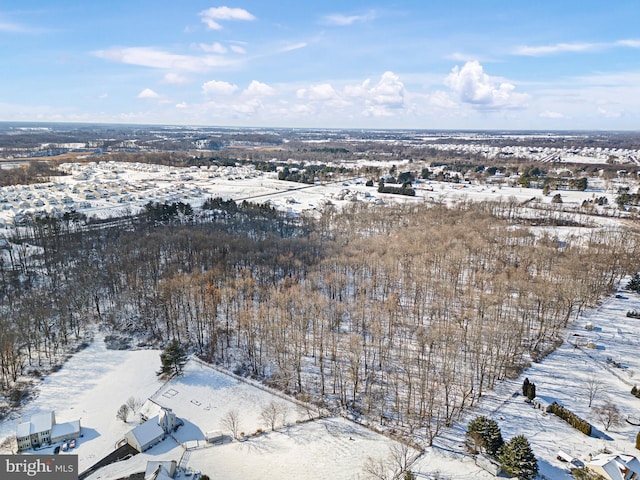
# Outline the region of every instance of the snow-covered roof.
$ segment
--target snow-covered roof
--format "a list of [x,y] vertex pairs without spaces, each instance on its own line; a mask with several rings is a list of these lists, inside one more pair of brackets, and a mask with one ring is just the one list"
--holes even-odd
[[148,419],[153,417],[159,414],[162,408],[162,407],[152,400],[151,399],[147,399],[142,406],[139,411],[140,417],[144,419]]
[[603,469],[611,480],[625,480],[625,476],[623,472],[627,469],[640,475],[640,463],[636,457],[629,455],[607,454],[594,457],[587,465],[597,466]]
[[51,432],[51,437],[56,438],[73,434],[79,434],[81,429],[80,424],[80,420],[76,420],[74,421],[61,423],[53,425]]
[[148,461],[145,471],[145,480],[170,480],[172,479],[176,469],[176,462],[172,460],[173,461]]
[[54,412],[52,411],[46,413],[38,414],[32,416],[29,422],[18,424],[16,432],[16,436],[19,438],[28,436],[32,434],[37,434],[51,430],[55,422]]
[[164,435],[164,431],[158,424],[158,415],[152,418],[134,428],[131,432],[134,436],[140,446],[142,447],[150,443]]

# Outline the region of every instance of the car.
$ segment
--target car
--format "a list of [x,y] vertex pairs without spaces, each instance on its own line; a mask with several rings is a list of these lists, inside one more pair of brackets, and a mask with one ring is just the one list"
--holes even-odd
[[66,440],[62,443],[61,450],[63,451],[67,451],[68,449],[68,443]]
[[76,440],[74,439],[72,439],[70,440],[68,445],[69,449],[71,449],[75,448],[76,444]]

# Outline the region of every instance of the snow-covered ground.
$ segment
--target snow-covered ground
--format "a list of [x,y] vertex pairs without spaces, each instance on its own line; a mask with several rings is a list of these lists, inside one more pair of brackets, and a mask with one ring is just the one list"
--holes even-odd
[[519,203],[529,201],[535,197],[540,203],[549,204],[555,193],[560,193],[564,205],[579,207],[583,201],[603,196],[607,197],[610,206],[614,209],[618,184],[591,179],[587,191],[562,191],[543,196],[541,190],[499,185],[482,185],[460,184],[430,181],[421,181],[415,185],[416,197],[409,197],[377,193],[377,187],[365,187],[366,177],[323,184],[309,185],[277,180],[277,174],[258,171],[249,166],[227,167],[174,167],[157,165],[114,162],[64,163],[60,168],[68,172],[68,176],[54,177],[50,183],[24,186],[0,187],[0,227],[11,230],[15,220],[24,215],[40,212],[55,214],[73,210],[98,218],[116,217],[138,211],[148,202],[185,202],[199,208],[208,197],[220,197],[237,201],[247,200],[259,203],[268,202],[280,210],[295,213],[320,209],[327,202],[340,206],[354,201],[378,203],[392,201],[434,201],[448,203],[464,198],[475,202],[492,199],[514,200]]
[[[14,434],[20,417],[26,420],[34,414],[55,410],[57,422],[70,421],[80,418],[83,435],[70,453],[78,455],[81,472],[112,451],[124,434],[138,424],[137,415],[130,415],[127,424],[116,418],[117,409],[131,397],[143,400],[150,398],[160,405],[171,408],[184,423],[174,434],[145,452],[124,461],[102,468],[88,477],[93,480],[112,480],[144,470],[148,460],[176,460],[184,471],[208,473],[211,478],[239,479],[280,478],[364,478],[363,467],[368,458],[386,458],[394,441],[345,419],[339,418],[318,418],[317,411],[260,385],[222,372],[195,359],[189,361],[182,376],[165,383],[158,380],[155,372],[159,367],[159,350],[124,351],[107,350],[102,339],[98,338],[88,347],[74,356],[57,372],[46,378],[39,387],[37,397],[14,415],[0,422],[0,441]],[[231,433],[221,420],[229,410],[237,410],[241,432],[247,435],[244,440],[212,446],[204,441],[206,432],[221,431],[231,442]],[[263,408],[272,402],[285,407],[286,427],[279,418],[276,431],[270,432],[261,415]],[[52,451],[54,446],[38,451],[43,453]]]
[[[142,454],[100,470],[91,476],[91,480],[112,480],[143,469],[147,460],[177,460],[188,469],[209,474],[213,478],[237,479],[285,478],[366,478],[362,468],[368,457],[387,458],[391,440],[344,419],[332,418],[308,421],[310,412],[293,401],[196,361],[189,362],[184,376],[163,385],[154,374],[159,367],[159,352],[155,350],[125,351],[108,350],[99,338],[88,347],[75,355],[57,372],[44,379],[38,389],[39,395],[13,416],[0,422],[0,439],[14,434],[19,415],[24,417],[54,409],[58,422],[81,419],[84,434],[73,453],[79,456],[80,469],[84,470],[114,449],[115,443],[137,423],[131,415],[128,424],[116,419],[116,410],[131,396],[142,399],[150,397],[173,410],[185,423],[175,435]],[[609,398],[619,407],[623,418],[637,424],[640,417],[640,400],[630,394],[631,387],[640,382],[640,332],[637,319],[626,317],[626,311],[640,309],[640,295],[622,290],[617,297],[610,297],[601,306],[577,318],[567,331],[565,344],[541,362],[533,365],[517,380],[503,382],[485,396],[476,408],[457,424],[446,430],[411,468],[418,473],[454,479],[493,477],[476,466],[463,447],[464,432],[469,421],[477,415],[490,416],[497,421],[506,440],[523,433],[529,440],[538,459],[541,473],[548,479],[570,479],[564,464],[555,458],[559,449],[582,459],[604,448],[633,453],[638,427],[624,421],[606,431],[592,408],[588,406],[588,380],[594,373],[599,383],[599,390],[593,402],[596,407]],[[263,407],[271,401],[287,405],[287,427],[217,446],[193,448],[208,430],[225,430],[221,418],[231,409],[238,409],[241,430],[250,436],[260,428],[268,430],[260,415]],[[521,386],[525,376],[536,384],[538,396],[550,402],[555,400],[594,425],[594,434],[589,438],[551,414],[546,414],[523,401]]]
[[[485,396],[477,407],[453,428],[445,432],[425,454],[413,468],[423,473],[439,471],[453,478],[494,478],[474,465],[462,446],[464,432],[469,421],[479,415],[485,415],[496,420],[506,441],[514,436],[522,434],[527,437],[538,460],[540,471],[546,478],[556,480],[571,479],[565,464],[556,458],[559,449],[585,461],[588,456],[606,448],[612,451],[621,451],[640,456],[640,451],[635,450],[635,439],[640,427],[629,424],[627,419],[638,425],[640,413],[640,400],[630,393],[632,386],[640,384],[640,357],[637,353],[640,346],[640,319],[628,318],[625,313],[630,310],[640,310],[640,295],[624,291],[617,295],[622,298],[610,297],[598,308],[588,311],[574,322],[567,331],[564,344],[541,362],[534,364],[517,380],[503,382]],[[525,402],[520,390],[525,376],[536,385],[536,395],[549,403],[556,401],[593,425],[593,435],[588,437],[551,413],[544,413]],[[588,383],[591,376],[597,378],[598,392],[593,401],[592,407],[600,406],[608,399],[617,405],[623,417],[622,423],[605,430],[594,409],[589,407]],[[452,465],[466,463],[467,473],[452,471]],[[614,366],[607,358],[619,363],[620,367]],[[595,348],[586,348],[588,342],[595,344]],[[583,328],[590,323],[594,330]]]

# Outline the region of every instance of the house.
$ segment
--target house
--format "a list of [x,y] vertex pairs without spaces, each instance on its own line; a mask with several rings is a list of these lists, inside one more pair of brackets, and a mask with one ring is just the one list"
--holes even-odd
[[22,422],[18,424],[16,431],[16,437],[19,451],[40,447],[44,445],[49,445],[66,440],[74,438],[78,438],[81,434],[80,420],[63,423],[56,423],[54,411],[50,411],[42,414],[33,415],[28,422]]
[[134,448],[140,452],[145,451],[165,439],[165,432],[161,426],[157,422],[158,418],[155,417],[137,426],[125,434],[126,441]]
[[174,477],[176,470],[177,466],[177,462],[174,460],[170,461],[148,461],[145,471],[144,480],[170,480]]
[[[170,462],[148,462],[147,468],[145,472],[144,480],[170,480],[174,478],[175,472],[176,461],[172,461]],[[170,464],[166,466],[161,464]],[[157,465],[149,465],[151,464],[159,464]]]
[[159,413],[153,417],[148,419],[125,434],[125,440],[134,448],[140,452],[145,451],[163,440],[165,436],[174,430],[180,423],[175,414],[168,408],[160,407]]
[[586,467],[592,471],[601,475],[608,480],[635,480],[640,479],[640,461],[634,456],[621,453],[617,454],[604,454],[594,457],[586,463]]
[[139,410],[140,421],[145,422],[151,418],[158,415],[161,411],[162,407],[151,399],[147,399]]

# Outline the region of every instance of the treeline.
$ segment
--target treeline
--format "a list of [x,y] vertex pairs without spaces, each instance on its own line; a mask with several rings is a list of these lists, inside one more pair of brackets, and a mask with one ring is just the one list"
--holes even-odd
[[595,304],[625,274],[637,268],[638,238],[621,230],[596,230],[590,235],[563,242],[549,236],[534,236],[530,231],[491,214],[489,206],[468,204],[455,209],[417,205],[374,207],[356,203],[341,212],[327,209],[321,218],[294,221],[281,214],[258,207],[246,210],[212,198],[208,205],[219,216],[194,216],[194,222],[170,225],[140,221],[122,229],[85,230],[72,223],[16,239],[15,261],[0,265],[3,318],[0,341],[0,381],[7,390],[24,366],[47,364],[72,340],[82,337],[88,318],[96,321],[101,328],[136,345],[164,346],[174,338],[205,360],[221,364],[300,397],[417,434],[430,441],[504,377],[517,376],[532,358],[540,358],[553,349],[567,323],[585,308]]
[[0,169],[0,187],[15,185],[24,185],[49,182],[52,176],[61,176],[67,174],[59,170],[47,162],[34,160],[28,162],[21,166],[16,168]]

